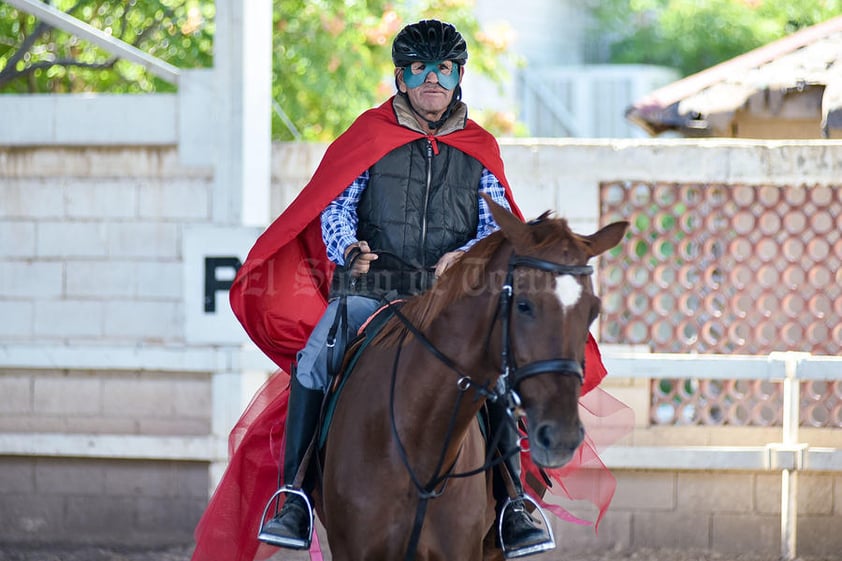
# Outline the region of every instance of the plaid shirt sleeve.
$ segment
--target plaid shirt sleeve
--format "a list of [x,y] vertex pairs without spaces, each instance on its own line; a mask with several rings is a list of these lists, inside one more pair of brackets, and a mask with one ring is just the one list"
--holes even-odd
[[357,241],[357,228],[358,224],[357,207],[362,194],[368,185],[369,177],[367,169],[321,212],[321,229],[328,259],[340,266],[344,266],[344,253],[348,246]]
[[487,169],[483,169],[478,190],[479,210],[478,225],[476,237],[458,249],[460,251],[466,251],[472,247],[475,243],[497,230],[499,226],[492,216],[488,205],[483,198],[479,196],[480,193],[485,193],[489,195],[493,201],[510,211],[511,208],[506,198],[505,189],[496,177]]
[[[325,208],[321,215],[321,227],[328,258],[337,265],[344,266],[344,253],[348,246],[358,241],[356,235],[358,223],[357,205],[363,192],[368,185],[369,177],[368,171],[364,171],[359,177]],[[486,202],[479,194],[486,193],[498,204],[511,211],[511,208],[505,195],[505,189],[496,177],[489,170],[483,169],[478,190],[479,210],[477,236],[458,249],[463,252],[469,250],[474,244],[499,228]]]

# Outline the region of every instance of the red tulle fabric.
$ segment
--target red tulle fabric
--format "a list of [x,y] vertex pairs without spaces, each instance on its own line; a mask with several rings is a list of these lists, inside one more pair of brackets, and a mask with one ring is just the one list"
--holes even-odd
[[[539,500],[542,507],[552,512],[562,520],[578,524],[592,524],[597,529],[609,506],[616,488],[616,480],[600,458],[599,453],[631,432],[634,425],[634,412],[626,405],[598,387],[607,374],[598,346],[593,337],[589,337],[586,345],[585,362],[585,378],[579,403],[580,418],[585,426],[586,434],[585,439],[572,460],[562,468],[545,471],[553,482],[553,486],[549,489],[550,494],[573,501],[586,501],[596,506],[598,510],[597,518],[592,522],[581,519],[558,505]],[[527,451],[521,454],[524,482],[527,473],[531,473],[537,481],[543,480]]]
[[229,438],[229,464],[195,531],[196,547],[192,556],[192,561],[250,561],[269,558],[278,549],[258,542],[257,535],[266,503],[277,488],[289,394],[289,374],[280,370],[273,374],[257,393],[231,432]]
[[[261,516],[269,498],[277,489],[289,392],[289,375],[279,369],[259,390],[231,432],[229,439],[229,464],[195,532],[196,546],[191,561],[249,561],[266,559],[276,552],[276,548],[260,543],[257,539]],[[616,481],[599,457],[599,452],[629,432],[633,425],[633,415],[630,409],[597,386],[606,375],[596,342],[590,337],[586,349],[586,370],[579,412],[586,429],[586,439],[571,462],[562,468],[547,471],[553,483],[550,493],[569,500],[586,501],[596,506],[599,511],[595,521],[582,520],[555,503],[539,501],[542,506],[563,520],[578,524],[593,524],[596,528],[607,510],[615,490]],[[524,480],[528,472],[542,479],[527,452],[522,455]]]

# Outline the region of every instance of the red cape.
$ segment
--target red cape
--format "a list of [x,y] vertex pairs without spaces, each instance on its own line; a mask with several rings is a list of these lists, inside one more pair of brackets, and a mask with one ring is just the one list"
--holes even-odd
[[[391,99],[378,107],[365,112],[335,141],[330,145],[312,178],[299,195],[257,240],[236,277],[230,291],[230,302],[233,311],[251,338],[264,353],[282,368],[287,369],[306,342],[310,332],[324,311],[334,266],[326,257],[319,219],[322,210],[363,172],[389,152],[400,146],[426,136],[398,124]],[[523,217],[513,198],[506,178],[498,144],[492,135],[468,118],[464,129],[446,135],[433,137],[435,141],[449,145],[477,159],[500,180],[513,211],[519,218]]]
[[[237,275],[230,291],[231,308],[253,341],[278,365],[286,371],[325,309],[333,266],[327,258],[319,221],[320,212],[357,177],[390,150],[425,136],[397,124],[391,100],[363,114],[330,146],[310,182],[288,208],[260,236]],[[274,374],[256,395],[229,436],[229,465],[195,531],[196,545],[192,561],[248,561],[270,557],[277,549],[259,543],[256,538],[264,505],[276,489],[282,457],[285,420],[289,393],[287,373],[282,370]],[[597,451],[626,433],[631,424],[630,410],[597,387],[606,374],[595,340],[591,336],[586,347],[586,372],[580,405],[589,436],[570,464],[549,474],[557,484],[551,491],[569,499],[590,501],[598,507],[597,525],[614,494],[615,481],[600,460]],[[512,196],[495,138],[470,119],[463,130],[433,138],[475,157],[501,181],[512,209],[519,218],[524,219]],[[583,522],[556,505],[545,505],[564,520]],[[524,474],[537,472],[528,453],[523,453]]]

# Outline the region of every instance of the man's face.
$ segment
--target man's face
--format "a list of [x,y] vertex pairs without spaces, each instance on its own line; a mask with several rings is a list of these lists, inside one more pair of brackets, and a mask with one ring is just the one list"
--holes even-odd
[[447,108],[454,94],[455,88],[461,81],[463,73],[462,67],[449,60],[439,62],[415,62],[409,67],[396,69],[396,74],[400,91],[407,94],[414,108],[427,120],[434,121],[439,119]]

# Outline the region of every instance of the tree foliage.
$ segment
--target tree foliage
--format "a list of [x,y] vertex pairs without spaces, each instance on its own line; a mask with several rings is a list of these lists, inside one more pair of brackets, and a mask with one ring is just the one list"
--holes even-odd
[[[454,23],[467,40],[469,52],[468,71],[498,76],[497,57],[508,46],[483,33],[473,15],[473,1],[457,0],[395,3],[388,0],[371,0],[364,2],[326,0],[276,0],[274,6],[273,97],[282,112],[288,115],[294,127],[304,138],[329,139],[347,127],[360,112],[383,100],[394,91],[394,78],[391,60],[391,42],[396,33],[407,23],[424,18],[437,18]],[[294,133],[276,111],[273,124],[276,137],[291,138]]]
[[[174,91],[174,86],[150,74],[140,66],[117,58],[99,47],[53,27],[5,3],[0,3],[0,91],[7,93],[62,93],[95,92],[128,93]],[[213,28],[214,5],[194,0],[56,0],[47,3],[141,50],[182,68],[204,67],[212,65]]]
[[[387,98],[394,90],[390,51],[393,35],[408,22],[433,16],[456,24],[470,45],[469,71],[494,76],[505,75],[497,69],[497,57],[508,45],[483,33],[474,17],[472,0],[273,0],[273,137],[280,139],[302,138],[324,140],[334,138],[362,111]],[[97,46],[56,29],[0,1],[0,93],[53,93],[86,92],[130,93],[174,91],[175,87],[152,75],[140,66],[117,58]],[[213,60],[214,2],[207,0],[45,0],[53,6],[144,51],[181,68],[210,67]]]
[[692,74],[790,34],[800,29],[829,19],[842,13],[842,0],[833,0],[693,0],[601,0],[592,5],[599,31],[610,46],[610,63],[640,63],[662,65],[676,68],[685,75]]

